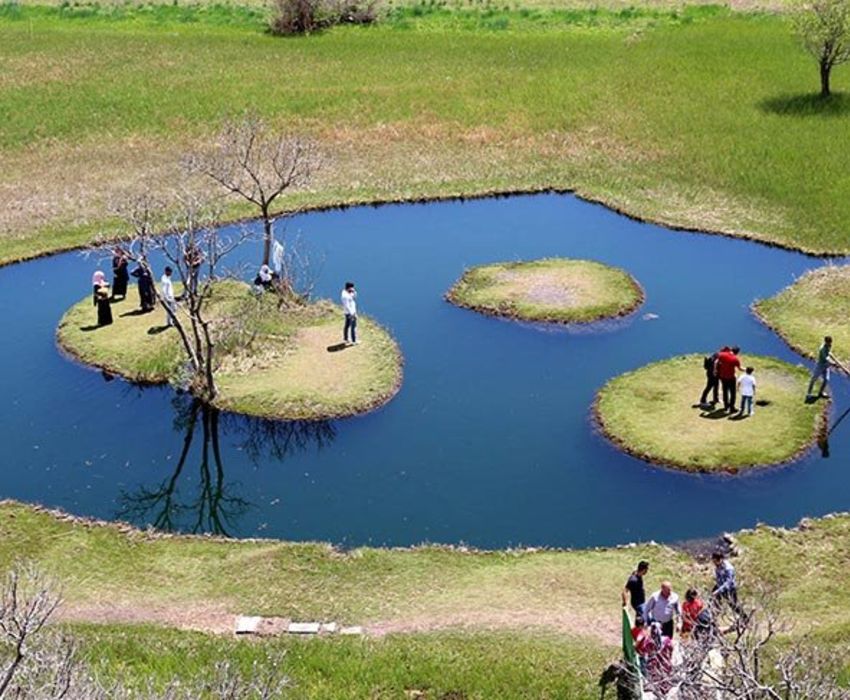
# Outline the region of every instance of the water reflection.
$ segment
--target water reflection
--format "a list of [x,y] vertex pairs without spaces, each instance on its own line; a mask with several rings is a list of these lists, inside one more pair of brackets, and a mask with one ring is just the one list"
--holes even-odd
[[[239,519],[252,508],[252,503],[240,495],[240,482],[227,481],[220,440],[223,435],[233,439],[236,447],[244,451],[255,465],[284,461],[287,456],[314,446],[318,449],[331,444],[337,431],[328,421],[274,421],[224,413],[195,399],[182,395],[172,401],[175,411],[174,430],[184,434],[181,450],[172,474],[153,488],[142,484],[132,491],[122,491],[119,497],[118,519],[168,532],[206,533],[227,536],[238,530]],[[191,449],[200,431],[200,449]],[[197,473],[188,467],[195,459],[198,465]]]

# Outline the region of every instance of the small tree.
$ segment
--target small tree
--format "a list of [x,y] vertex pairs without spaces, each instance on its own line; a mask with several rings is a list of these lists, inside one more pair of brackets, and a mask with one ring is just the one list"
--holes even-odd
[[226,123],[218,138],[216,146],[210,153],[188,155],[186,162],[188,171],[201,174],[216,183],[228,194],[233,195],[255,206],[263,223],[263,252],[262,265],[270,263],[275,217],[272,207],[287,190],[308,183],[319,164],[315,150],[309,142],[301,138],[272,132],[267,123],[258,117],[249,116],[239,121],[233,121]]
[[834,67],[850,60],[850,0],[813,0],[802,2],[793,16],[794,24],[805,48],[818,62],[820,75],[821,97],[827,97],[831,94],[830,85],[831,72]]
[[[222,339],[214,330],[209,308],[215,282],[221,278],[223,260],[252,236],[245,228],[229,234],[223,233],[215,226],[220,214],[208,201],[187,190],[175,190],[170,201],[155,198],[146,192],[130,198],[117,208],[133,228],[133,237],[125,247],[127,258],[146,270],[155,279],[150,263],[151,254],[161,254],[172,268],[183,287],[180,306],[173,307],[157,292],[157,298],[178,333],[190,372],[189,383],[195,395],[208,403],[217,396],[215,377],[217,342]],[[218,328],[225,332],[230,327],[226,319],[217,319]],[[207,276],[200,281],[200,269],[205,264]]]

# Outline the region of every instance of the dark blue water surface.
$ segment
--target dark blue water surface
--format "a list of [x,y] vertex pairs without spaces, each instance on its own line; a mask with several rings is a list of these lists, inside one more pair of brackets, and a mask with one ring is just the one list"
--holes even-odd
[[[652,467],[618,452],[594,431],[589,411],[595,392],[612,376],[661,358],[737,342],[746,351],[800,360],[748,312],[753,299],[773,294],[821,261],[747,242],[678,232],[636,222],[570,196],[543,195],[492,200],[363,208],[304,215],[288,222],[324,260],[317,293],[335,298],[344,279],[358,282],[361,309],[389,328],[399,340],[406,360],[404,386],[390,405],[365,417],[320,424],[271,424],[201,411],[167,387],[141,389],[70,362],[54,347],[54,328],[67,307],[87,293],[95,261],[70,253],[0,269],[0,315],[6,324],[0,354],[3,419],[0,423],[3,465],[0,495],[66,509],[73,513],[188,530],[303,540],[402,545],[430,541],[497,547],[509,545],[591,546],[649,539],[670,541],[710,535],[763,521],[780,524],[848,507],[850,428],[839,427],[832,436],[828,460],[817,450],[791,466],[734,477],[684,475]],[[585,257],[620,266],[632,273],[646,289],[647,303],[633,319],[594,332],[548,329],[492,319],[448,305],[441,296],[468,265],[546,256]],[[839,409],[850,401],[850,387],[840,381],[834,391]],[[256,247],[244,253],[256,260]]]

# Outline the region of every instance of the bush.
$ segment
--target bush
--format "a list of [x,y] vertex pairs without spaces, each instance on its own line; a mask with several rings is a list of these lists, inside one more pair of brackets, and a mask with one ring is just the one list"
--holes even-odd
[[338,24],[370,24],[376,22],[378,15],[378,0],[273,0],[272,15],[269,21],[269,31],[275,35],[292,35],[305,34]]

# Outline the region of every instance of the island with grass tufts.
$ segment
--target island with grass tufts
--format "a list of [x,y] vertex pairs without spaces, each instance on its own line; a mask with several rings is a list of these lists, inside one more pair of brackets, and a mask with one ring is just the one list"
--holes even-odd
[[808,358],[814,358],[825,336],[833,336],[833,354],[845,365],[850,357],[850,327],[846,324],[850,313],[850,265],[839,266],[829,265],[807,272],[791,285],[774,296],[754,303],[752,308],[757,318],[779,335],[795,351]]
[[610,380],[598,393],[594,408],[596,419],[604,435],[626,452],[651,463],[691,472],[736,472],[752,467],[778,465],[794,460],[815,443],[825,429],[828,402],[806,403],[805,398],[809,375],[805,369],[773,358],[760,356],[742,356],[742,365],[753,367],[757,383],[755,412],[746,418],[738,412],[727,412],[720,406],[703,405],[698,403],[705,381],[702,355],[690,354],[653,363]]
[[533,322],[570,323],[586,323],[628,315],[642,304],[644,296],[641,286],[624,270],[593,261],[557,258],[530,261],[493,263],[468,269],[446,294],[446,299],[456,305],[486,314]]
[[[212,403],[222,409],[253,416],[291,420],[319,420],[362,414],[385,404],[397,393],[402,381],[402,358],[398,345],[386,330],[369,318],[360,317],[361,344],[351,347],[341,342],[342,326],[341,311],[329,301],[321,300],[294,307],[280,308],[273,293],[256,294],[242,282],[224,281],[215,284],[208,310],[216,336],[216,381],[218,392]],[[96,325],[90,296],[71,307],[60,321],[56,337],[61,348],[79,361],[140,383],[183,383],[182,370],[185,360],[176,331],[164,326],[165,314],[161,309],[146,314],[136,310],[130,302],[113,304],[114,324],[101,327]]]

